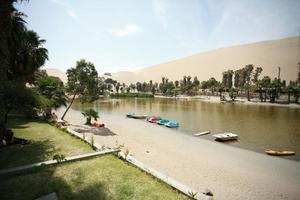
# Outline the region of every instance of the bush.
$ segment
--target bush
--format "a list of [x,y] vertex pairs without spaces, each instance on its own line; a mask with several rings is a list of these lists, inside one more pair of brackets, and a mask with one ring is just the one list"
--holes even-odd
[[146,98],[153,98],[154,96],[153,94],[143,93],[113,93],[115,94],[110,94],[110,97],[131,97]]

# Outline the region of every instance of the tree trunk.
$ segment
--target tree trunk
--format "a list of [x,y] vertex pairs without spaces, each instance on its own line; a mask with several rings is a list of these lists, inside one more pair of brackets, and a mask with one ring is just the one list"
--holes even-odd
[[267,96],[267,91],[265,89],[264,94],[264,102],[266,102]]
[[250,92],[248,88],[247,93],[247,100],[250,101]]
[[263,102],[262,88],[259,88],[259,97],[261,102]]
[[64,120],[64,118],[66,114],[70,108],[73,102],[74,101],[77,94],[78,93],[74,93],[74,94],[70,103],[63,115],[62,114],[61,120]]

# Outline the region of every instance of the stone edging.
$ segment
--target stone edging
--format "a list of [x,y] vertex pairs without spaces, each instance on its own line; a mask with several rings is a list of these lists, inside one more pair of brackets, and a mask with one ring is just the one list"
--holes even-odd
[[[177,190],[190,197],[191,197],[191,193],[198,193],[193,198],[197,200],[209,200],[213,198],[202,193],[196,191],[192,189],[172,178],[152,168],[147,166],[143,163],[137,160],[133,157],[128,155],[127,157],[123,152],[119,151],[118,155],[124,159],[138,168],[150,174],[160,180],[164,182]],[[82,134],[79,133],[67,127],[66,131],[71,134],[83,140],[91,145],[92,145],[90,141],[91,140],[84,139]],[[103,149],[103,146],[99,144],[95,143],[94,142],[93,147],[97,149]]]
[[0,171],[0,175],[13,174],[14,174],[28,170],[29,170],[36,167],[50,165],[67,162],[74,161],[91,157],[102,155],[115,152],[118,152],[118,150],[114,150],[108,149],[107,150],[85,154],[75,156],[67,157],[60,161],[56,160],[50,160],[42,162],[35,163],[33,164],[25,165],[18,167],[1,170]]
[[177,190],[190,197],[191,197],[191,193],[196,193],[195,197],[192,197],[193,199],[198,200],[210,200],[213,198],[200,192],[196,192],[196,191],[190,188],[174,179],[152,168],[147,166],[143,163],[137,160],[133,157],[129,155],[125,156],[125,154],[121,151],[117,154],[121,157],[130,163],[142,170],[150,174],[160,180],[164,182]]

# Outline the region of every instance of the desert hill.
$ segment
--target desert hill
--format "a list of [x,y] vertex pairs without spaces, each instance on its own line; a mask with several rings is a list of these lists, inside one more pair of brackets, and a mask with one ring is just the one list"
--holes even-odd
[[65,84],[67,81],[67,75],[62,71],[58,69],[54,68],[45,68],[45,71],[46,69],[48,75],[57,77],[60,78]]
[[217,80],[221,80],[223,71],[230,69],[235,70],[243,67],[248,64],[253,64],[257,67],[259,66],[263,67],[263,72],[260,76],[268,75],[272,78],[277,77],[278,66],[281,66],[281,78],[287,80],[287,81],[296,79],[298,71],[297,62],[298,64],[298,59],[299,37],[292,37],[284,39],[258,42],[254,43],[222,48],[206,52],[199,53],[194,55],[168,62],[148,67],[132,72],[118,72],[112,74],[112,78],[125,83],[135,83],[138,81],[142,82],[152,80],[156,82],[160,82],[162,76],[168,77],[171,80],[181,80],[184,75],[197,76],[200,81],[207,80],[211,77],[215,77]]

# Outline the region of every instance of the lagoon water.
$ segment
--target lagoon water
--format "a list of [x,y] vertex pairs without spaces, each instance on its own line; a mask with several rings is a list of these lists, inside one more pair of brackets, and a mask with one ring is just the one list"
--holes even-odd
[[[286,158],[300,161],[300,108],[292,108],[272,106],[234,104],[226,103],[228,104],[213,103],[197,100],[153,98],[123,98],[117,99],[107,98],[103,98],[91,104],[82,104],[78,101],[74,103],[73,108],[82,111],[88,108],[93,108],[99,111],[101,120],[101,114],[117,115],[125,117],[126,113],[136,113],[159,116],[171,120],[178,121],[181,126],[175,130],[183,133],[181,134],[188,134],[192,136],[195,133],[209,130],[212,134],[219,133],[226,131],[237,133],[239,137],[238,141],[228,142],[223,144],[264,153],[265,149],[288,150],[296,151],[297,155]],[[199,137],[202,139],[214,140],[211,134]],[[161,127],[162,129],[167,127]]]

